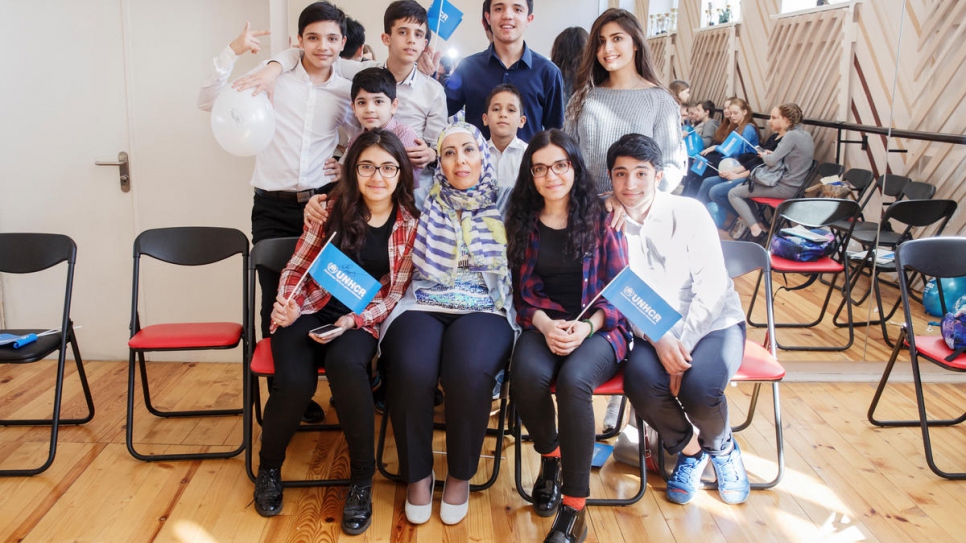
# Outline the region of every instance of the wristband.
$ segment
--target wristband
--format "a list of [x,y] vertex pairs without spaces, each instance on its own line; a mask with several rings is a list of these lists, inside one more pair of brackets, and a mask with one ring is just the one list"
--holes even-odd
[[594,333],[594,326],[591,320],[589,319],[582,319],[584,320],[580,321],[588,324],[590,328],[590,331],[586,338],[590,338]]

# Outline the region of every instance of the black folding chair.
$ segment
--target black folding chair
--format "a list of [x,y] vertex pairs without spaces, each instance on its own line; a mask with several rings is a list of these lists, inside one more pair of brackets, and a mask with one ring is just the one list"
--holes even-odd
[[[901,298],[904,306],[905,322],[884,371],[869,408],[868,417],[872,424],[882,427],[921,427],[926,461],[932,471],[943,478],[961,480],[966,478],[966,472],[947,472],[936,466],[930,436],[930,427],[953,426],[966,420],[966,413],[953,419],[930,419],[927,414],[919,358],[924,358],[944,369],[957,372],[966,372],[966,353],[955,358],[941,336],[927,336],[916,334],[909,299],[908,273],[917,273],[936,278],[942,312],[947,312],[947,301],[943,295],[940,278],[966,276],[966,237],[934,237],[908,241],[899,246],[896,253]],[[909,352],[919,419],[905,420],[880,420],[874,416],[900,351],[907,346]]]
[[[245,446],[244,442],[231,451],[169,454],[145,454],[137,451],[134,444],[135,375],[139,368],[145,408],[154,416],[166,418],[241,415],[243,408],[228,409],[161,410],[152,403],[145,359],[145,352],[193,351],[215,349],[231,349],[248,340],[244,324],[248,322],[249,307],[247,301],[249,244],[245,234],[236,229],[212,227],[174,227],[148,230],[141,233],[134,242],[134,262],[129,350],[129,362],[126,441],[128,450],[133,457],[145,461],[169,461],[214,458],[229,458],[240,454]],[[141,256],[149,256],[166,263],[182,266],[202,266],[222,261],[235,255],[242,255],[242,322],[165,323],[142,327],[138,309]],[[248,349],[246,344],[242,351],[243,360]]]
[[[253,438],[254,422],[262,423],[260,390],[258,377],[271,377],[275,374],[270,337],[255,341],[254,311],[250,311],[247,329],[249,336],[247,344],[251,350],[246,358],[244,417],[244,435],[246,466],[247,475],[254,482],[256,478],[253,462],[254,451]],[[294,253],[299,237],[284,237],[264,240],[257,243],[252,250],[248,273],[248,301],[249,307],[256,307],[255,292],[256,278],[255,274],[258,269],[268,269],[279,273],[283,270]],[[283,487],[349,486],[352,480],[345,478],[282,480]],[[298,431],[320,431],[335,430],[341,432],[341,424],[301,424]],[[319,376],[325,376],[325,367],[320,367],[318,371]]]
[[[900,231],[889,230],[878,233],[866,231],[854,233],[852,239],[860,243],[866,251],[863,259],[858,262],[852,273],[853,283],[852,288],[853,292],[859,279],[863,276],[863,272],[868,271],[871,282],[870,290],[857,301],[853,300],[853,304],[860,304],[873,292],[879,317],[869,321],[852,321],[853,326],[861,326],[880,325],[884,340],[891,348],[896,345],[890,340],[886,324],[898,309],[902,298],[897,298],[888,314],[884,313],[880,288],[880,283],[898,287],[898,285],[879,279],[882,272],[893,273],[898,271],[894,261],[873,262],[877,255],[875,248],[894,250],[901,244],[913,239],[913,228],[922,228],[937,224],[939,225],[935,235],[940,235],[957,209],[957,203],[953,200],[901,200],[891,204],[883,216],[882,224],[894,222],[903,224],[904,228]],[[849,324],[837,321],[845,304],[843,299],[833,317],[833,322],[841,328]]]
[[[844,274],[844,295],[849,318],[848,341],[843,345],[784,345],[776,340],[780,349],[791,350],[843,351],[848,349],[854,341],[854,329],[851,325],[852,315],[850,269],[842,263],[847,262],[845,253],[860,206],[853,200],[823,198],[786,200],[778,208],[769,233],[768,246],[770,250],[774,236],[784,227],[797,224],[810,228],[828,227],[837,221],[846,221],[847,229],[837,233],[831,256],[826,256],[810,262],[797,262],[774,255],[770,257],[772,271],[783,274],[801,274],[807,276],[807,280],[800,285],[779,287],[775,293],[782,290],[793,291],[809,287],[823,274],[831,274],[832,278],[822,306],[815,320],[805,323],[793,322],[774,323],[775,328],[811,328],[821,323],[829,304],[839,274]],[[762,280],[760,275],[747,314],[748,324],[757,327],[766,327],[767,323],[756,322],[751,317]]]
[[[0,346],[0,363],[23,364],[40,361],[54,352],[58,352],[52,416],[48,419],[0,419],[1,426],[51,426],[51,432],[47,460],[37,468],[0,469],[0,476],[31,476],[41,473],[50,467],[55,457],[60,424],[77,425],[89,422],[94,417],[94,404],[70,316],[74,268],[76,256],[76,245],[68,236],[57,234],[27,233],[0,233],[0,273],[23,274],[40,272],[63,262],[67,263],[66,283],[62,315],[60,325],[55,332],[45,334],[43,329],[0,329],[0,334],[10,334],[15,336],[36,335],[36,339],[16,349],[12,344]],[[62,398],[66,361],[67,343],[70,344],[87,407],[87,414],[80,418],[61,418]]]

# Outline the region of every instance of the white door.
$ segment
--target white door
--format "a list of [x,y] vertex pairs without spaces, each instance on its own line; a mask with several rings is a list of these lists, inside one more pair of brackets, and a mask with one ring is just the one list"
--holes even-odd
[[[82,353],[86,359],[125,359],[128,333],[133,240],[140,230],[165,226],[218,225],[250,231],[251,190],[248,184],[253,160],[231,157],[217,146],[210,134],[208,114],[195,108],[196,93],[215,56],[249,20],[256,29],[268,27],[268,4],[257,0],[226,0],[192,1],[106,0],[25,2],[0,0],[0,69],[5,74],[0,99],[0,231],[43,231],[69,234],[79,246],[72,309]],[[196,275],[150,265],[144,270],[142,318],[147,323],[168,320],[236,320],[240,317],[241,289],[212,288],[229,279],[237,285],[241,265],[234,262]],[[63,292],[37,290],[33,278],[5,276],[2,284],[4,313],[7,324],[25,327],[56,325]],[[94,166],[95,160],[113,160],[121,150],[130,155],[131,191],[121,192],[117,167]],[[267,45],[261,56],[239,62],[238,74],[269,54]],[[237,355],[215,352],[202,360],[237,359]]]

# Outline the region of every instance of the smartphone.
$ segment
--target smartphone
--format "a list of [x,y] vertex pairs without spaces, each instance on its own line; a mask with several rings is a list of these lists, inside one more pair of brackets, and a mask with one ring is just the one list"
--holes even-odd
[[333,335],[343,330],[342,328],[333,324],[329,324],[314,329],[309,332],[309,334],[320,338],[325,338],[329,336]]

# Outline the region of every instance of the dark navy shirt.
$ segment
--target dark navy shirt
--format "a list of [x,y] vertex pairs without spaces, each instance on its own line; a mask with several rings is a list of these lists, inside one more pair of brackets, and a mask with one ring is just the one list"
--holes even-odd
[[502,62],[496,55],[493,44],[483,51],[465,58],[458,66],[446,84],[446,95],[449,115],[454,115],[465,106],[465,120],[479,128],[485,138],[490,139],[489,129],[483,125],[482,116],[485,111],[485,102],[488,95],[495,86],[505,83],[511,83],[521,91],[526,124],[517,132],[517,137],[528,142],[534,134],[542,130],[552,128],[563,128],[564,106],[563,80],[560,70],[547,58],[534,52],[525,44],[521,59],[508,68]]

